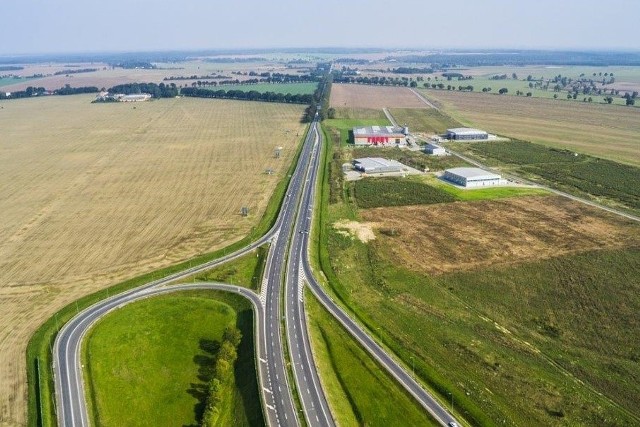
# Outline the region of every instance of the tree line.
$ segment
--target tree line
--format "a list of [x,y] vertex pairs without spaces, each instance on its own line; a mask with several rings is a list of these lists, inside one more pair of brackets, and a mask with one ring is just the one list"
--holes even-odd
[[203,89],[195,87],[189,88],[182,88],[180,93],[185,96],[205,98],[211,98],[232,99],[258,101],[291,103],[304,104],[310,104],[313,100],[313,95],[307,94],[287,94],[271,92],[260,92],[253,90],[249,91],[237,90],[217,90]]
[[234,369],[234,365],[237,359],[237,349],[242,339],[242,335],[239,329],[230,326],[225,329],[222,342],[215,361],[213,369],[213,378],[209,381],[205,408],[200,425],[203,427],[211,427],[217,425],[218,418],[223,407],[234,393],[233,389],[235,384]]
[[48,91],[43,87],[36,87],[28,86],[25,90],[12,92],[7,96],[7,92],[0,92],[0,99],[15,99],[26,98],[35,96],[58,95],[70,95],[90,93],[96,93],[100,91],[96,86],[78,87],[74,88],[67,84],[62,88],[52,91]]
[[127,95],[132,94],[137,94],[148,93],[154,98],[171,98],[179,95],[179,90],[175,84],[173,83],[166,85],[163,83],[158,84],[154,83],[132,83],[126,84],[117,85],[108,89],[109,94],[123,94]]

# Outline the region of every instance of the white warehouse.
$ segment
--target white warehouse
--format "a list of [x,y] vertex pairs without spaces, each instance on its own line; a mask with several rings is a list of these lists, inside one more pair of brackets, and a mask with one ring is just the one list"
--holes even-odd
[[445,148],[433,143],[429,143],[427,144],[426,144],[424,149],[425,153],[436,156],[443,156],[447,155]]
[[488,133],[482,130],[471,128],[453,128],[451,129],[447,129],[446,137],[451,140],[488,140]]
[[478,168],[462,167],[458,168],[446,169],[443,178],[458,185],[460,185],[468,188],[477,187],[503,185],[504,181],[501,176]]

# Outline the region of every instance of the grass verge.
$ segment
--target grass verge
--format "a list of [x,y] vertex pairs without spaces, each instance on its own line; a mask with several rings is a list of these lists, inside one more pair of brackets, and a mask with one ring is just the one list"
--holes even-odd
[[194,275],[192,279],[196,281],[210,281],[227,283],[245,287],[258,291],[260,287],[264,266],[268,252],[268,246],[261,246],[253,251],[235,260]]
[[[29,426],[57,426],[52,364],[52,349],[55,338],[60,328],[80,311],[110,296],[145,284],[158,279],[200,264],[213,260],[242,247],[264,235],[276,221],[287,187],[300,155],[307,128],[301,138],[301,142],[284,179],[279,182],[258,225],[252,229],[248,236],[229,246],[208,254],[204,254],[181,263],[159,270],[147,273],[86,296],[64,307],[40,326],[32,336],[26,349],[27,367],[28,397],[27,422]],[[35,365],[35,360],[39,361],[39,375]]]
[[336,421],[340,426],[385,426],[401,424],[408,425],[434,426],[438,425],[397,382],[384,371],[377,363],[352,337],[319,303],[312,294],[307,292],[306,304],[315,362],[318,365],[322,383]]

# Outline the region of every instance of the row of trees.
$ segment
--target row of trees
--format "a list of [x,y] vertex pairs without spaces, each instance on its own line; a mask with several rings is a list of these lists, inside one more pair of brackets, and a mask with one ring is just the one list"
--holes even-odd
[[292,103],[303,104],[310,104],[313,100],[313,95],[307,94],[286,94],[271,92],[266,92],[235,90],[214,90],[191,87],[192,88],[183,88],[180,93],[185,96],[205,98],[214,98],[233,99],[259,101]]
[[179,90],[174,83],[167,85],[163,83],[158,84],[154,83],[132,83],[128,84],[124,84],[115,86],[107,90],[112,94],[123,94],[127,95],[132,94],[138,94],[147,93],[151,95],[155,98],[171,98],[179,95]]
[[206,427],[212,427],[217,425],[217,421],[225,401],[235,394],[233,390],[235,381],[234,372],[234,365],[237,359],[237,349],[242,339],[242,335],[239,329],[230,326],[225,329],[222,342],[219,350],[217,354],[213,369],[213,376],[208,385],[208,390],[204,413],[201,422],[201,426]]

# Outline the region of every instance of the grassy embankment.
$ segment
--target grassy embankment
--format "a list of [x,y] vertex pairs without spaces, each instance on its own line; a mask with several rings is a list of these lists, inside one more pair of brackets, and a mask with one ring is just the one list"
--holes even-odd
[[343,426],[388,426],[397,424],[423,426],[437,425],[414,399],[391,377],[377,363],[352,337],[320,304],[311,293],[306,294],[306,303],[309,326],[314,348],[314,356],[320,372],[324,388],[328,396],[336,422]]
[[[223,256],[242,247],[266,233],[275,221],[289,182],[289,178],[295,167],[303,145],[299,145],[285,178],[277,184],[259,224],[253,229],[249,235],[236,243],[217,251],[202,255],[170,267],[144,274],[95,293],[86,296],[60,310],[48,320],[34,333],[29,342],[26,353],[27,363],[27,375],[29,387],[28,396],[28,425],[33,426],[51,426],[56,425],[52,363],[52,348],[57,333],[63,324],[77,314],[81,310],[110,296],[145,284],[158,279]],[[301,141],[305,138],[303,133]]]
[[[629,337],[640,329],[632,313],[640,307],[637,292],[640,287],[640,252],[637,248],[595,251],[514,265],[498,266],[465,273],[432,276],[416,273],[398,265],[382,243],[365,244],[337,232],[330,225],[342,218],[358,220],[358,211],[344,187],[336,184],[340,171],[334,161],[325,168],[326,189],[323,195],[324,206],[320,218],[319,263],[330,282],[332,291],[353,313],[409,366],[413,359],[417,375],[446,401],[452,400],[457,411],[473,424],[491,425],[499,421],[507,425],[544,424],[632,424],[638,421],[637,382],[627,380],[639,376],[632,344],[640,337]],[[610,308],[599,302],[604,292]],[[485,298],[488,288],[478,283],[492,285],[491,295]],[[607,348],[625,349],[614,356]],[[565,313],[569,304],[574,312],[569,316]],[[331,149],[338,151],[340,143],[336,141]],[[500,312],[507,302],[514,306]],[[330,151],[327,158],[341,157]],[[496,299],[503,301],[496,307]]]
[[[253,318],[250,303],[237,296],[204,291],[165,295],[134,303],[106,316],[90,331],[84,345],[85,382],[92,406],[92,420],[95,425],[116,426],[148,425],[151,416],[155,425],[195,425],[201,420],[207,393],[207,384],[213,374],[214,362],[225,327],[236,324],[243,334],[234,371],[235,383],[231,392],[225,396],[223,408],[218,419],[220,425],[264,426],[253,357]],[[136,357],[121,357],[128,354]]]
[[268,246],[261,246],[261,247],[235,260],[197,274],[191,277],[191,280],[198,281],[209,281],[226,283],[250,288],[254,290],[259,291],[260,286],[265,263],[268,251]]

